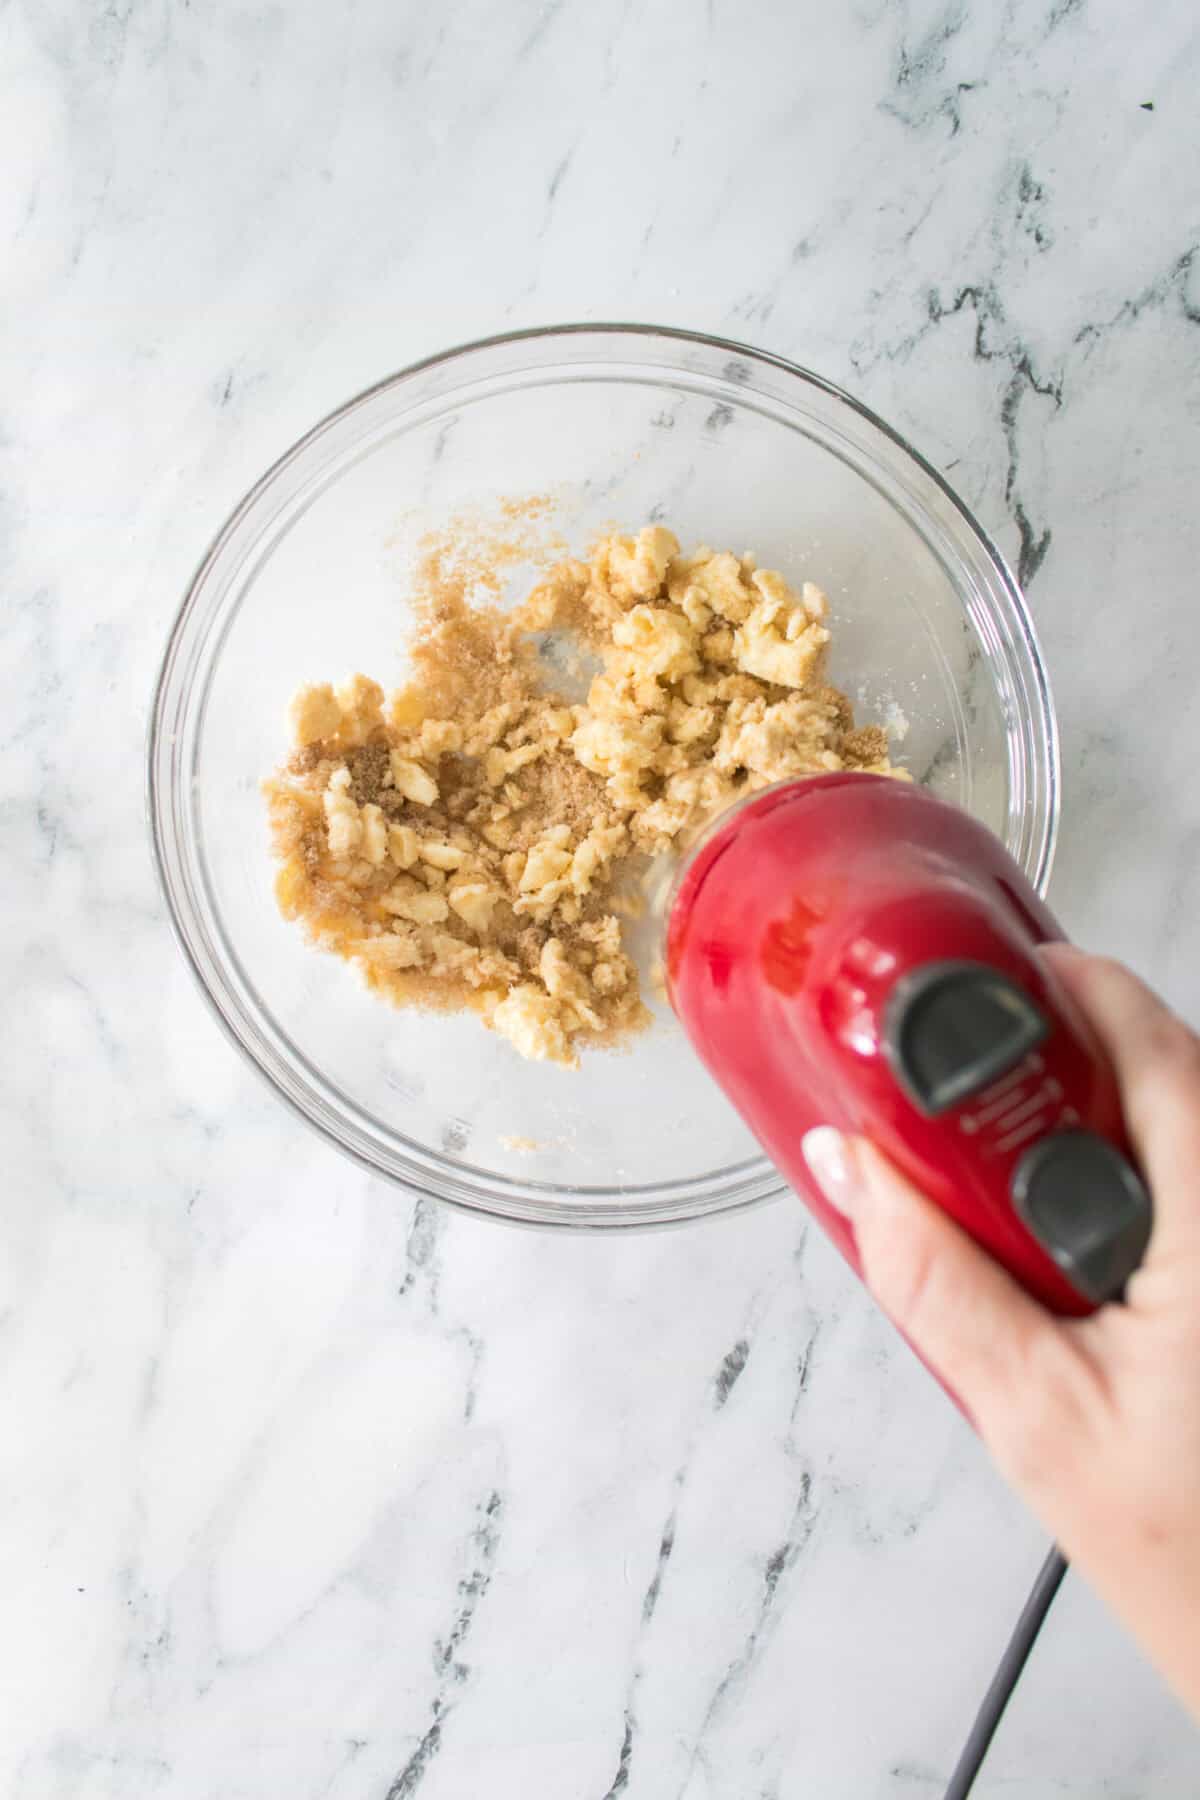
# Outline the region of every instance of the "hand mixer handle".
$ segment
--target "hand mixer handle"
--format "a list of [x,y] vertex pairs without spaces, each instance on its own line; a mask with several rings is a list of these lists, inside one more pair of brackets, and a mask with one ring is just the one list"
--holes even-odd
[[[938,1117],[973,1095],[990,1093],[1053,1033],[1055,1027],[1024,986],[995,967],[961,960],[938,960],[908,971],[895,985],[884,1010],[883,1049],[898,1082],[914,1105],[927,1117]],[[1009,1176],[1009,1190],[1016,1215],[1077,1291],[1095,1306],[1119,1295],[1144,1256],[1152,1224],[1151,1198],[1134,1164],[1106,1136],[1075,1126],[1043,1136],[1022,1155]]]

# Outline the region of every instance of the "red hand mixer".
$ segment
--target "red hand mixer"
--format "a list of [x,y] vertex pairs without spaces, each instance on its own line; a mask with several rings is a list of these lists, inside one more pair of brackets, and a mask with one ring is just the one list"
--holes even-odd
[[792,782],[762,792],[725,817],[692,854],[677,884],[668,922],[667,965],[671,1002],[701,1057],[778,1166],[856,1268],[853,1234],[809,1177],[799,1146],[808,1127],[826,1123],[869,1138],[1044,1303],[1057,1312],[1081,1314],[1119,1293],[1144,1252],[1150,1229],[1150,1200],[1130,1157],[1114,1075],[1089,1026],[1037,954],[1037,944],[1063,936],[1056,921],[1002,845],[977,821],[919,788],[890,778],[846,773]]
[[[701,1057],[774,1161],[855,1268],[859,1265],[852,1227],[824,1201],[799,1149],[806,1130],[821,1123],[867,1136],[1046,1306],[1061,1314],[1083,1314],[1120,1295],[1150,1239],[1151,1200],[1130,1155],[1114,1075],[1093,1033],[1036,949],[1062,931],[1011,856],[981,824],[920,788],[889,778],[844,772],[791,782],[760,792],[718,821],[689,857],[677,882],[667,924],[667,973],[672,1004]],[[966,1795],[1066,1566],[1055,1550],[1044,1567],[995,1677],[947,1792],[947,1800]]]

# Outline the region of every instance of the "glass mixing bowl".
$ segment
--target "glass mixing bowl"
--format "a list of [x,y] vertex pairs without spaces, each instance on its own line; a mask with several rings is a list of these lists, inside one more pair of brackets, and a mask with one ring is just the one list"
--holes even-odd
[[[518,333],[449,351],[385,380],[320,423],[267,473],[227,522],[195,575],[170,637],[155,698],[149,749],[149,807],[160,874],[178,938],[221,1022],[284,1099],[348,1155],[413,1191],[505,1219],[579,1227],[624,1227],[696,1218],[744,1206],[780,1191],[783,1184],[660,1006],[654,1028],[625,1051],[585,1054],[580,1073],[525,1062],[475,1019],[396,1010],[364,991],[344,961],[314,952],[276,910],[261,781],[285,753],[285,706],[298,684],[363,671],[390,688],[405,678],[405,569],[421,536],[469,508],[494,508],[507,496],[553,494],[552,527],[581,551],[598,530],[665,520],[684,542],[753,550],[762,564],[820,583],[834,604],[833,678],[852,695],[862,719],[888,723],[911,774],[992,826],[1040,889],[1048,876],[1060,800],[1055,719],[1042,658],[1018,587],[984,532],[939,476],[889,427],[832,384],[781,359],[728,342],[660,328],[585,325]],[[512,597],[527,589],[533,569],[514,569]]]

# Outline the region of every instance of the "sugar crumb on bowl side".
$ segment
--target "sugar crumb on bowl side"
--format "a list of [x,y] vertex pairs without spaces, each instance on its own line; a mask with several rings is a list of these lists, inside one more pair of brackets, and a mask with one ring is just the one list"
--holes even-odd
[[[894,775],[883,727],[856,727],[850,702],[824,678],[829,639],[827,597],[809,581],[798,590],[750,557],[700,547],[687,556],[664,526],[648,526],[633,536],[607,535],[585,561],[568,557],[555,564],[512,612],[469,602],[479,574],[434,546],[424,560],[417,592],[412,681],[389,697],[367,676],[303,687],[290,703],[291,755],[267,782],[279,908],[318,946],[352,961],[373,991],[397,1004],[473,1012],[530,1059],[575,1069],[582,1047],[618,1044],[646,1026],[650,1017],[622,933],[631,873],[687,843],[708,819],[747,793],[786,777],[849,768]],[[579,642],[600,664],[581,705],[547,687],[537,639],[547,632]]]

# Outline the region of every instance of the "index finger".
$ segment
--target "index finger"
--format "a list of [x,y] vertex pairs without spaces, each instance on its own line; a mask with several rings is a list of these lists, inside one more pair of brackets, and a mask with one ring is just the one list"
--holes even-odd
[[1200,1249],[1200,1040],[1145,983],[1117,961],[1088,955],[1064,945],[1045,945],[1042,952],[1054,973],[1094,1029],[1115,1070],[1129,1137],[1152,1187],[1156,1216],[1150,1254]]

